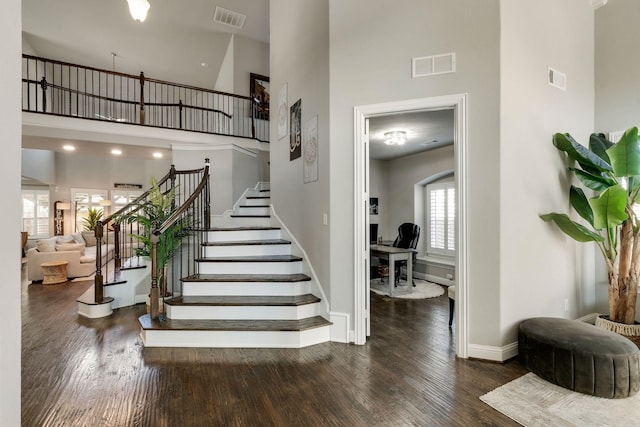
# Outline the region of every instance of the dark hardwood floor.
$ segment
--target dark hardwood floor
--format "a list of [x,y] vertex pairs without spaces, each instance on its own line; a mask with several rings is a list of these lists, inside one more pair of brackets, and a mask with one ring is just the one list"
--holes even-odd
[[454,337],[448,327],[448,304],[446,296],[424,300],[393,300],[372,295],[372,336],[365,346],[327,343],[303,349],[178,349],[143,348],[136,319],[145,311],[144,305],[120,309],[107,319],[89,320],[77,316],[75,299],[90,286],[90,282],[75,282],[58,285],[29,284],[22,278],[22,426],[387,426],[508,426],[517,424],[480,401],[479,396],[526,373],[516,360],[503,364],[454,358]]

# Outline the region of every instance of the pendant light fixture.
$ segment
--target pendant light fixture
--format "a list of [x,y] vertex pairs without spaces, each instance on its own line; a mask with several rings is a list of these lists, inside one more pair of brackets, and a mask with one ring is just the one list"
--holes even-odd
[[137,22],[142,22],[146,19],[148,10],[149,10],[150,6],[149,2],[146,0],[127,0],[129,7],[130,13],[134,20],[139,21]]

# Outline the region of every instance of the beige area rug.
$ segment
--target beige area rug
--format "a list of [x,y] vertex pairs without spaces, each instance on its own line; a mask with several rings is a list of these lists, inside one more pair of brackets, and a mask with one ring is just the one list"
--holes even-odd
[[[399,286],[394,289],[394,298],[409,299],[422,299],[438,297],[444,294],[444,288],[436,283],[428,282],[423,280],[415,279],[416,286],[409,291],[408,286]],[[371,280],[370,290],[376,294],[389,296],[388,283],[381,284],[379,280]]]
[[481,400],[505,415],[526,427],[548,426],[559,427],[579,426],[618,427],[627,427],[640,426],[640,393],[625,399],[612,399],[600,398],[576,392],[551,384],[531,372],[480,397]]

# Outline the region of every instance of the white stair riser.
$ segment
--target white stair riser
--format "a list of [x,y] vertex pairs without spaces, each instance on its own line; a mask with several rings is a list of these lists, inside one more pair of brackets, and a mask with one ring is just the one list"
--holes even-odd
[[187,296],[291,296],[311,293],[311,281],[305,281],[303,282],[262,282],[258,283],[254,282],[183,282],[183,290],[182,295]]
[[167,317],[171,319],[196,319],[200,320],[205,319],[228,320],[299,320],[317,315],[319,311],[319,303],[296,306],[178,306],[166,305],[167,313]]
[[271,212],[269,207],[264,207],[252,206],[250,207],[239,207],[235,213],[235,214],[242,215],[270,215]]
[[271,226],[271,217],[253,217],[233,217],[218,219],[212,223],[212,227],[227,227],[231,226],[236,227],[247,227],[254,226],[267,227]]
[[210,257],[237,256],[286,255],[290,255],[291,251],[291,244],[271,244],[269,245],[244,245],[222,246],[204,246],[204,257]]
[[293,262],[203,262],[199,263],[199,274],[205,274],[287,274],[302,273],[302,261],[295,261]]
[[244,230],[222,231],[218,230],[216,231],[208,231],[208,242],[231,242],[247,240],[275,240],[281,238],[281,230],[277,229],[266,229],[264,230]]
[[243,199],[241,203],[239,204],[242,205],[255,206],[270,205],[270,198],[259,198],[255,199]]
[[146,347],[184,347],[217,348],[299,348],[330,341],[330,326],[324,326],[303,331],[194,331],[148,331],[142,330],[140,335]]

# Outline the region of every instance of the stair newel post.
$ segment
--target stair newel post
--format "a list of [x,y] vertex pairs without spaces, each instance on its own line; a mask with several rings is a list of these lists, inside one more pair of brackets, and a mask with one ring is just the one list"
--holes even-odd
[[205,230],[209,230],[210,226],[210,190],[209,186],[210,166],[210,159],[205,157],[205,172],[206,176],[204,193],[205,195],[204,212]]
[[42,91],[42,103],[43,107],[42,111],[45,112],[47,111],[47,103],[46,96],[47,86],[47,82],[45,77],[42,77],[40,84]]
[[117,274],[120,271],[121,267],[120,239],[120,224],[115,222],[112,226],[114,233],[114,270]]
[[139,123],[144,126],[145,120],[144,97],[144,87],[145,77],[143,72],[141,72],[140,75],[139,79],[140,83],[140,102]]
[[150,315],[152,319],[157,320],[160,314],[159,302],[160,294],[160,290],[158,286],[158,272],[157,249],[159,240],[159,236],[157,233],[157,228],[158,224],[154,223],[150,236],[151,244],[151,262],[152,266],[151,273],[150,306]]
[[[170,168],[170,188],[172,191],[175,187],[176,176],[176,172],[175,165],[172,164]],[[176,208],[175,197],[174,197],[171,203],[171,211],[174,211]]]
[[183,125],[183,120],[182,116],[183,110],[183,105],[182,100],[179,100],[178,106],[179,110],[179,129],[182,129]]
[[97,303],[102,303],[104,297],[103,278],[101,265],[102,255],[103,225],[102,221],[98,220],[94,229],[94,234],[96,238],[96,270],[94,283],[95,301]]

